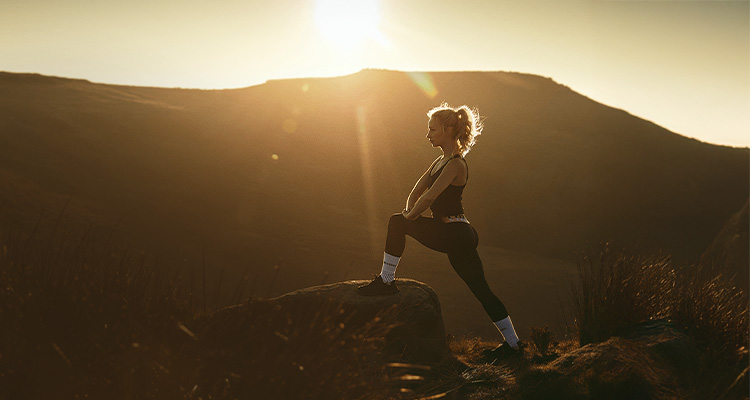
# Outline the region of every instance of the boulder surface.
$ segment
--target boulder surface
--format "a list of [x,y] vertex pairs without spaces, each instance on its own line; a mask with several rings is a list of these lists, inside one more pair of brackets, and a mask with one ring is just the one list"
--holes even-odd
[[448,345],[438,296],[432,288],[424,283],[409,279],[398,279],[398,286],[401,292],[392,295],[374,296],[362,296],[357,291],[357,287],[368,281],[350,281],[334,283],[301,289],[270,299],[270,301],[279,304],[283,310],[308,309],[327,309],[344,317],[346,324],[357,326],[372,322],[376,317],[380,319],[378,323],[387,324],[391,326],[385,338],[385,357],[394,360],[421,363],[432,363],[437,362],[450,353]]
[[632,327],[625,332],[600,343],[591,343],[561,356],[549,364],[535,367],[519,381],[525,399],[546,399],[550,398],[567,399],[666,399],[685,398],[684,387],[686,383],[679,378],[690,377],[690,371],[698,366],[700,354],[692,340],[669,321],[660,320],[646,322]]

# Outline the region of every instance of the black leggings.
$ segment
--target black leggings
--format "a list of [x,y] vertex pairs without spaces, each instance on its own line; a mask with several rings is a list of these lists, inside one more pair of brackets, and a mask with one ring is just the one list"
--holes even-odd
[[467,223],[461,222],[444,223],[440,220],[421,216],[414,220],[407,220],[400,212],[390,217],[386,242],[385,252],[400,258],[405,248],[405,235],[409,235],[428,248],[447,254],[453,268],[468,286],[493,321],[501,320],[507,317],[508,313],[504,305],[492,292],[485,278],[482,263],[476,249],[478,242],[478,235],[474,227]]

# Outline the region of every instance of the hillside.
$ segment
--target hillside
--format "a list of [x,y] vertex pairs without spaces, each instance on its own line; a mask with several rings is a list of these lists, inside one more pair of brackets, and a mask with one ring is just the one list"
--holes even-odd
[[748,200],[748,149],[712,145],[678,135],[624,111],[605,106],[545,77],[509,72],[473,72],[407,73],[395,71],[367,70],[344,77],[270,81],[263,85],[231,90],[194,90],[118,86],[36,75],[0,73],[0,216],[7,220],[35,223],[41,213],[53,222],[70,197],[63,221],[71,226],[115,227],[135,245],[197,261],[206,253],[209,264],[240,274],[253,269],[261,282],[272,278],[274,264],[289,272],[271,293],[319,283],[326,272],[333,281],[367,277],[377,267],[361,266],[363,253],[376,265],[381,254],[388,215],[401,209],[411,186],[438,153],[426,142],[426,111],[442,101],[476,106],[486,117],[485,131],[468,157],[471,179],[463,197],[468,216],[479,232],[481,245],[569,260],[588,244],[606,240],[647,250],[661,248],[683,261],[695,261],[728,220]]

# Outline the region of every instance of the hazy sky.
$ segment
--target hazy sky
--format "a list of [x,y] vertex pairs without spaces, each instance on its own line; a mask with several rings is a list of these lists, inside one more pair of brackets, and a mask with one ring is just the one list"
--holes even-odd
[[516,71],[547,76],[599,102],[625,110],[678,133],[712,143],[750,146],[750,1],[552,0],[371,0],[365,1],[349,0],[212,0],[0,0],[0,70],[82,78],[97,82],[153,86],[204,88],[240,88],[279,78],[344,75],[365,68],[429,71],[462,70]]

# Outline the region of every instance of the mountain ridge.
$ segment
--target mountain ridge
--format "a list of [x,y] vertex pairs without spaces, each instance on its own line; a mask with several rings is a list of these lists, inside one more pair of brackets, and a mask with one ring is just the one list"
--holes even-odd
[[20,72],[0,71],[0,79],[24,79],[28,81],[43,83],[55,82],[59,83],[72,82],[95,85],[137,89],[144,89],[186,91],[217,92],[246,91],[269,85],[283,85],[300,82],[336,80],[343,78],[352,78],[370,73],[381,74],[385,73],[400,74],[426,74],[430,75],[443,74],[501,74],[516,75],[523,78],[541,79],[571,91],[591,101],[612,109],[622,111],[627,115],[650,123],[673,134],[708,145],[741,149],[750,147],[746,146],[737,146],[715,143],[684,135],[666,128],[653,121],[643,118],[624,109],[602,103],[589,96],[576,91],[572,87],[556,81],[551,77],[517,71],[487,70],[465,71],[405,71],[375,68],[365,68],[359,71],[344,75],[327,77],[304,77],[282,78],[271,78],[262,83],[234,88],[203,88],[148,86],[133,84],[121,84],[102,82],[97,82],[82,78],[73,78],[55,75],[49,75],[32,72]]

